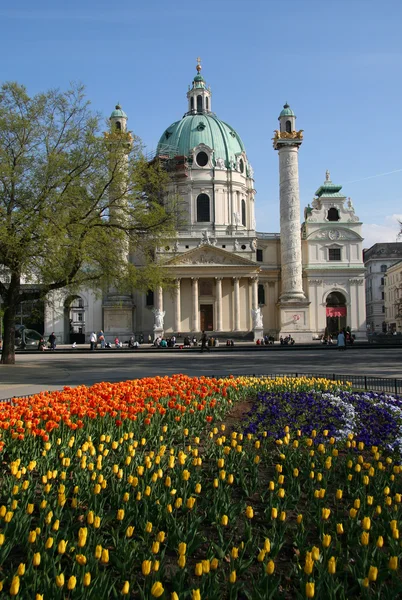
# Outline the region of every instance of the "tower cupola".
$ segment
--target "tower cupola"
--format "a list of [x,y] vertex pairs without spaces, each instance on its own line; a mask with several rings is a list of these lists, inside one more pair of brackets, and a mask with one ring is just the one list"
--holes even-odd
[[119,103],[117,103],[114,110],[111,114],[109,119],[113,130],[116,130],[124,132],[126,131],[127,123],[128,118],[126,114],[122,109]]
[[197,57],[197,67],[196,65],[197,75],[193,78],[192,87],[187,91],[188,105],[188,114],[207,114],[211,112],[211,89],[207,87],[204,79],[201,73],[202,68],[201,65],[201,58]]
[[296,131],[296,117],[293,111],[290,107],[288,103],[286,102],[278,118],[280,125],[280,132],[284,132],[291,133]]

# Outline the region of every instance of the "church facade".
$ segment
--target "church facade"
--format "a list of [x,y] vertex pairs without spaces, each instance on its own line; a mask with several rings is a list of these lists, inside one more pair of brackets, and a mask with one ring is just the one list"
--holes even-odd
[[[341,193],[341,187],[332,182],[328,171],[312,202],[304,211],[304,222],[300,224],[298,153],[303,140],[303,132],[296,129],[296,118],[289,105],[285,105],[279,116],[279,128],[274,132],[273,145],[279,157],[279,189],[280,233],[259,233],[255,217],[255,189],[254,174],[242,140],[235,129],[217,117],[212,110],[212,94],[203,77],[200,64],[187,95],[187,110],[182,119],[171,124],[161,135],[156,154],[174,174],[169,192],[181,198],[185,220],[175,238],[164,247],[158,249],[156,259],[163,261],[174,282],[173,288],[150,290],[147,294],[134,290],[131,295],[112,294],[101,299],[87,289],[74,296],[61,293],[46,311],[46,333],[54,330],[60,343],[68,343],[77,335],[87,342],[91,331],[103,330],[107,340],[112,341],[116,335],[123,341],[132,335],[143,336],[199,335],[204,329],[209,335],[253,339],[268,335],[275,338],[290,335],[298,342],[311,341],[327,331],[334,333],[344,327],[349,327],[358,339],[366,336],[365,314],[364,267],[362,253],[361,223],[350,200]],[[118,105],[110,118],[113,127],[127,131],[127,116]]]

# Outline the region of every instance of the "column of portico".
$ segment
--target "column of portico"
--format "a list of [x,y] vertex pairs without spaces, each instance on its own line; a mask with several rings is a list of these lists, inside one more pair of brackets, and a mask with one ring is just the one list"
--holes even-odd
[[222,277],[215,277],[216,283],[216,331],[222,331],[223,327],[222,322]]
[[239,282],[240,278],[239,277],[235,277],[233,278],[234,284],[234,331],[239,331],[240,329],[240,287]]
[[177,333],[181,331],[181,280],[176,278],[175,284],[174,307],[174,331]]
[[198,282],[198,278],[192,278],[192,331],[196,332],[199,331],[199,295]]

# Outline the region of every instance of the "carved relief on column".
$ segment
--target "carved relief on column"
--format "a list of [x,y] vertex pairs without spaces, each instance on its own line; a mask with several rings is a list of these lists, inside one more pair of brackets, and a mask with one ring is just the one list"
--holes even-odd
[[181,282],[180,278],[175,280],[174,307],[174,329],[176,333],[181,332]]
[[216,285],[216,331],[222,331],[223,327],[222,320],[222,277],[215,277]]
[[198,278],[192,278],[192,329],[194,332],[199,331],[199,301],[198,282]]
[[305,299],[302,283],[302,267],[300,221],[299,178],[298,173],[298,148],[293,145],[279,148],[280,188],[280,217],[281,251],[282,289],[281,299]]
[[239,280],[240,282],[240,277],[235,277],[233,278],[234,286],[234,331],[239,331],[240,329],[240,287]]
[[156,292],[157,309],[158,309],[161,311],[163,311],[163,290],[161,286],[158,286]]

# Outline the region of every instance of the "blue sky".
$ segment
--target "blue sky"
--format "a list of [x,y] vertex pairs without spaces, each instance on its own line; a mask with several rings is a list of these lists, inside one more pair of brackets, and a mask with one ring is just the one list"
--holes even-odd
[[257,230],[279,232],[278,161],[271,140],[282,105],[288,101],[298,117],[297,126],[305,131],[300,154],[300,185],[302,210],[312,199],[328,168],[335,183],[342,184],[345,195],[352,197],[356,212],[363,222],[366,248],[378,241],[395,241],[399,229],[397,219],[402,216],[402,34],[402,1],[393,0],[203,0],[192,4],[181,0],[139,2],[124,0],[114,3],[102,0],[36,1],[18,0],[7,8],[0,4],[0,74],[2,81],[15,80],[26,85],[31,94],[53,87],[66,89],[71,81],[83,82],[94,109],[108,116],[118,100],[129,116],[129,126],[151,150],[169,124],[181,118],[187,109],[186,92],[195,72],[196,57],[201,56],[204,76],[213,91],[212,107],[219,117],[232,125],[242,138],[255,173]]

